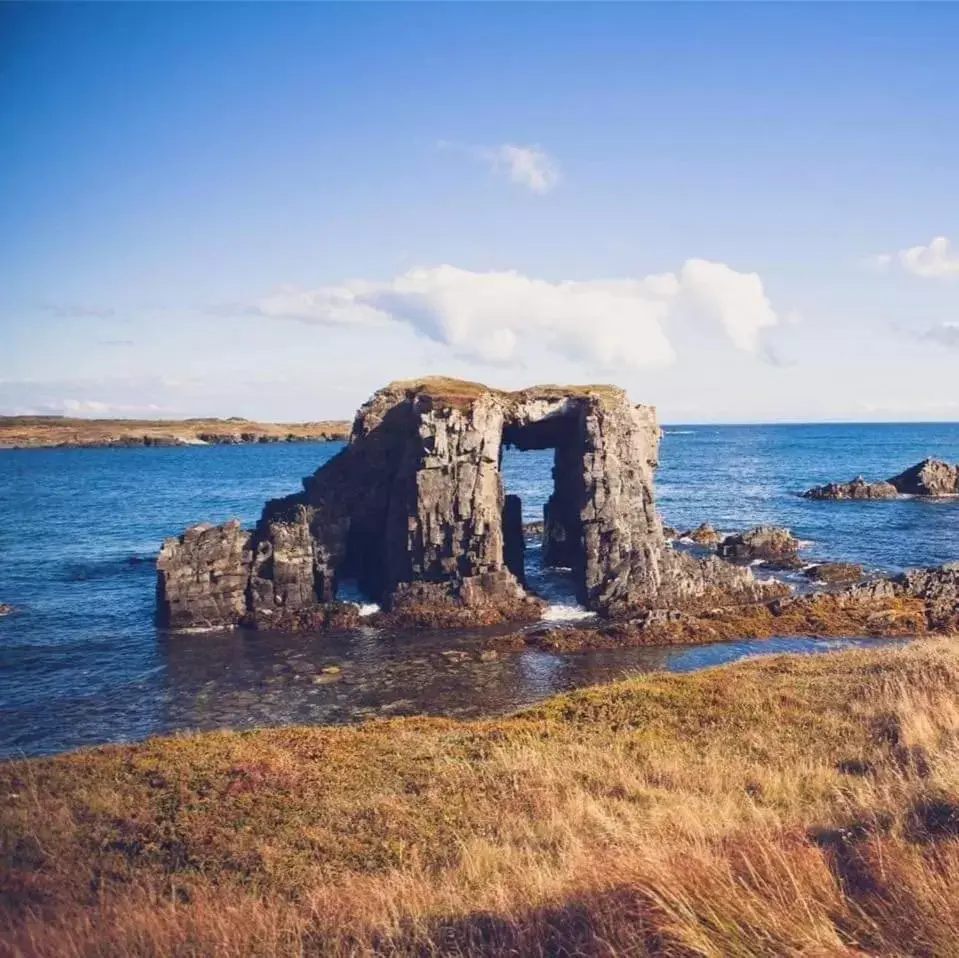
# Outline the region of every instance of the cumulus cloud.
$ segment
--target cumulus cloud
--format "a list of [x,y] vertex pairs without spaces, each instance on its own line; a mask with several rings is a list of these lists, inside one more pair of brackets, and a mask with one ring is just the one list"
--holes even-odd
[[777,317],[765,293],[759,274],[738,272],[725,264],[698,259],[690,259],[684,264],[681,274],[683,289],[705,312],[713,314],[735,346],[744,351],[755,352],[759,349],[762,330],[777,325]]
[[502,144],[498,146],[469,146],[441,141],[439,148],[463,152],[486,164],[492,173],[506,176],[514,183],[538,194],[545,194],[557,186],[561,179],[559,163],[538,145]]
[[919,245],[904,249],[895,254],[883,253],[870,258],[867,262],[880,271],[887,271],[895,261],[906,271],[921,278],[930,279],[939,279],[959,276],[959,254],[952,250],[950,240],[943,235],[932,239],[928,245]]
[[643,368],[670,365],[677,357],[665,330],[671,318],[680,314],[717,325],[737,349],[764,355],[762,332],[778,322],[757,273],[741,273],[724,264],[692,258],[679,271],[637,279],[549,282],[513,271],[475,272],[448,265],[414,269],[387,282],[355,281],[339,286],[306,291],[288,287],[258,300],[252,310],[262,316],[294,319],[316,325],[346,325],[401,324],[463,357],[493,363],[515,363],[544,349],[599,369]]

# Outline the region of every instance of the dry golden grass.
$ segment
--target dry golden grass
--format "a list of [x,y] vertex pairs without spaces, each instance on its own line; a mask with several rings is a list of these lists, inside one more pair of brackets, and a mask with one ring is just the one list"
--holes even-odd
[[520,715],[497,721],[396,720],[347,729],[291,729],[183,737],[0,766],[3,954],[20,956],[559,955],[776,956],[959,955],[959,644],[929,639],[907,649],[846,652],[820,657],[782,657],[681,676],[657,674],[560,697]]
[[200,435],[212,435],[246,441],[257,441],[261,436],[268,440],[285,440],[291,436],[297,440],[347,439],[352,424],[341,421],[325,421],[287,424],[262,423],[241,419],[140,420],[126,419],[83,419],[48,416],[0,417],[0,448],[26,448],[60,446],[99,446],[129,442],[141,442],[146,438],[154,442],[195,441]]

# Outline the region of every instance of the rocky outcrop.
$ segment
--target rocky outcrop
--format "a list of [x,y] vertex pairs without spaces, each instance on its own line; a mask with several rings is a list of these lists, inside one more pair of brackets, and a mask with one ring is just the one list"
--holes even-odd
[[900,493],[908,495],[937,497],[959,495],[959,465],[951,465],[939,459],[926,459],[887,481]]
[[678,538],[687,539],[699,545],[706,546],[717,546],[723,539],[710,523],[705,522],[693,530],[689,530],[680,534]]
[[819,637],[907,637],[925,635],[955,635],[959,629],[959,563],[937,568],[918,570],[836,590],[789,596],[737,606],[728,605],[696,610],[648,610],[614,623],[600,621],[587,628],[570,629],[542,628],[493,639],[493,644],[505,648],[537,647],[555,652],[643,645],[684,644],[797,635]]
[[13,606],[8,604],[0,603],[0,617],[7,615],[12,614],[14,610]]
[[429,379],[392,384],[377,393],[358,412],[347,448],[303,482],[302,492],[267,504],[255,529],[248,533],[235,524],[199,527],[165,543],[158,564],[159,619],[166,625],[197,628],[251,624],[261,628],[311,628],[328,618],[341,580],[352,579],[396,621],[437,625],[536,619],[544,604],[522,588],[522,504],[506,498],[500,471],[502,448],[554,449],[554,490],[544,512],[543,550],[548,562],[571,568],[581,601],[596,612],[617,616],[625,611],[726,598],[733,602],[770,594],[773,587],[714,559],[702,561],[672,551],[665,540],[655,506],[652,475],[657,462],[659,431],[652,408],[632,406],[623,390],[608,386],[540,387],[510,393],[456,380]]
[[723,558],[738,562],[752,562],[757,561],[786,570],[796,568],[802,564],[798,554],[801,544],[788,529],[772,526],[758,526],[744,533],[736,534],[726,537],[717,548],[718,554]]
[[828,584],[846,584],[860,581],[864,575],[864,570],[862,566],[854,563],[834,563],[828,562],[811,566],[802,573],[812,581]]
[[177,538],[165,540],[158,558],[157,600],[160,619],[170,627],[196,629],[230,627],[238,625],[247,613],[247,591],[250,580],[253,557],[251,545],[252,536],[235,520],[220,526],[196,525]]
[[803,493],[803,497],[808,499],[831,500],[853,500],[886,499],[896,498],[898,494],[897,489],[889,482],[868,483],[861,475],[846,483],[830,483],[810,489]]
[[870,483],[862,476],[858,476],[848,483],[832,483],[812,488],[803,493],[804,499],[839,500],[893,499],[900,495],[938,497],[959,495],[959,465],[953,465],[937,459],[927,459],[884,481]]

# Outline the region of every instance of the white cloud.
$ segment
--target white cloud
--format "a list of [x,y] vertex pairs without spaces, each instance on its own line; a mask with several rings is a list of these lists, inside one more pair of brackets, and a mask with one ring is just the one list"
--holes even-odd
[[307,290],[285,284],[273,292],[254,301],[244,312],[269,318],[287,318],[318,325],[337,326],[372,325],[384,321],[385,317],[358,300],[350,286],[326,287],[314,290]]
[[922,338],[946,346],[959,349],[959,322],[953,321],[944,321],[933,326],[928,329],[922,334]]
[[706,312],[714,314],[735,346],[744,351],[755,352],[759,349],[762,330],[777,325],[777,317],[764,291],[759,274],[738,272],[725,264],[698,259],[689,259],[683,266],[681,276],[683,289]]
[[760,353],[762,332],[778,322],[757,273],[740,273],[725,264],[692,258],[675,274],[652,275],[638,279],[548,282],[513,271],[479,273],[448,265],[414,269],[387,282],[355,281],[339,286],[307,291],[289,287],[257,301],[252,311],[264,316],[295,319],[317,325],[367,325],[392,322],[402,324],[462,357],[493,363],[521,362],[546,350],[598,369],[644,368],[669,365],[677,357],[664,329],[671,317],[682,312],[698,321],[715,322],[739,350]]
[[525,187],[534,192],[542,194],[550,191],[559,183],[561,176],[558,163],[537,146],[520,146],[509,144],[504,144],[493,150],[483,151],[494,172],[506,172],[512,182]]
[[905,271],[922,278],[937,279],[959,276],[959,253],[954,253],[949,239],[943,235],[932,239],[928,245],[919,245],[901,250],[894,254],[884,253],[869,258],[866,263],[878,271],[887,271],[895,259]]
[[438,145],[440,149],[459,151],[487,164],[492,173],[506,176],[514,183],[524,187],[535,193],[544,194],[556,187],[562,178],[559,163],[538,145],[517,145],[508,143],[493,147],[487,146],[468,146],[442,141]]

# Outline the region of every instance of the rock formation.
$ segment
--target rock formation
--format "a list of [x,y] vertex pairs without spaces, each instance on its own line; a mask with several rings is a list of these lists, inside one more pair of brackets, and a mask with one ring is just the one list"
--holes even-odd
[[846,483],[829,483],[822,486],[812,488],[803,493],[803,497],[810,499],[843,500],[891,499],[897,497],[898,492],[895,486],[888,482],[869,483],[861,475]]
[[689,530],[680,534],[678,538],[687,539],[699,545],[708,546],[716,546],[720,543],[722,538],[711,524],[705,522],[693,530]]
[[881,482],[869,483],[861,475],[848,483],[831,483],[810,489],[803,493],[803,498],[836,500],[851,499],[892,499],[901,494],[930,497],[938,497],[959,495],[959,465],[951,465],[941,460],[931,458],[922,461],[899,474]]
[[739,562],[748,562],[759,561],[780,568],[796,568],[802,564],[798,555],[800,543],[788,529],[772,526],[758,526],[744,533],[736,534],[726,537],[717,547],[718,554],[723,558]]
[[652,407],[633,407],[623,390],[608,386],[538,387],[511,393],[455,380],[431,379],[395,383],[377,392],[357,413],[348,447],[303,482],[303,491],[267,504],[255,529],[248,533],[235,522],[219,527],[200,526],[164,543],[158,564],[158,611],[160,623],[179,628],[229,627],[240,624],[279,629],[309,629],[344,620],[336,596],[339,582],[352,579],[396,621],[411,624],[449,625],[537,619],[543,604],[522,586],[523,530],[520,502],[506,497],[499,467],[504,446],[555,450],[554,489],[544,514],[544,554],[551,563],[571,567],[581,602],[600,613],[617,616],[631,610],[701,602],[746,601],[768,596],[775,588],[715,558],[700,561],[672,551],[664,538],[652,491],[660,435]]
[[944,496],[959,495],[959,465],[951,465],[939,459],[926,459],[887,481],[901,494],[936,497]]
[[8,615],[13,613],[14,607],[11,605],[0,602],[0,616]]

